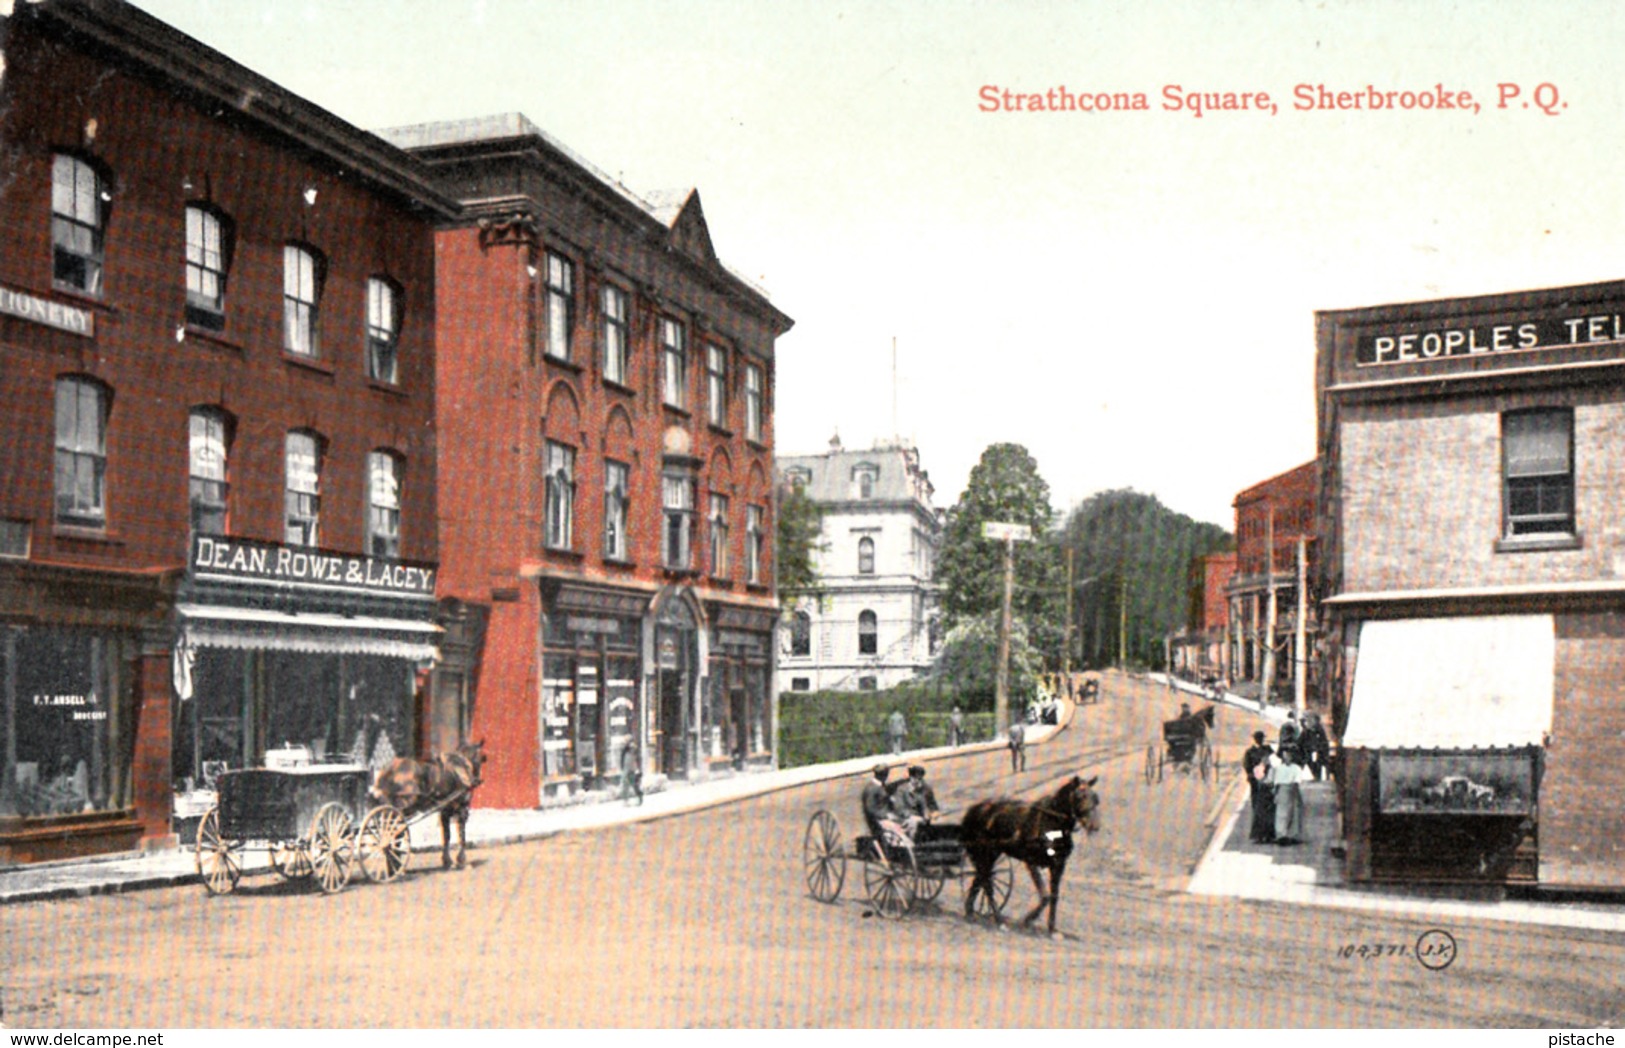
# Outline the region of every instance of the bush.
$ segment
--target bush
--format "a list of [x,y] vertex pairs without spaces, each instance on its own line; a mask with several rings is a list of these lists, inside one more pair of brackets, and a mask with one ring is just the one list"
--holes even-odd
[[912,749],[946,745],[951,712],[957,702],[963,713],[964,741],[984,741],[994,738],[993,713],[986,703],[977,702],[977,710],[953,689],[929,684],[906,684],[882,692],[780,692],[778,753],[780,767],[794,767],[887,753],[886,723],[892,711],[902,711],[908,731],[903,746]]

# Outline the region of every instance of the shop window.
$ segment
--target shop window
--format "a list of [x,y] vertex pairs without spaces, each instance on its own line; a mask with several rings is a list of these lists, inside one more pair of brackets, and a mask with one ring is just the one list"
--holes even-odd
[[753,364],[746,364],[744,370],[744,381],[745,436],[750,441],[761,442],[763,438],[764,398],[764,373],[762,368]]
[[729,536],[729,499],[725,496],[712,492],[710,496],[710,563],[712,576],[721,579],[727,578],[729,570],[728,556]]
[[86,160],[65,154],[56,154],[53,166],[52,202],[53,281],[57,286],[94,295],[101,295],[108,205],[111,198],[108,182],[97,168]]
[[662,560],[665,568],[676,571],[686,571],[691,569],[695,482],[692,476],[683,473],[667,472],[662,475],[662,495],[664,519]]
[[603,377],[607,381],[624,386],[629,384],[628,296],[623,290],[613,285],[604,284],[601,295],[602,327]]
[[562,256],[549,252],[546,257],[546,291],[547,355],[559,360],[570,361],[575,316],[574,265]]
[[875,544],[872,538],[865,536],[860,538],[858,545],[858,563],[857,568],[859,575],[873,575],[875,571]]
[[316,252],[308,247],[288,243],[284,248],[284,350],[302,357],[316,357],[319,353],[319,322],[321,297],[325,274],[325,260]]
[[715,345],[706,345],[707,382],[707,417],[710,425],[720,428],[726,428],[727,420],[727,354],[723,347]]
[[746,581],[753,586],[763,584],[764,519],[765,513],[762,506],[748,505],[746,527]]
[[189,491],[191,528],[196,534],[223,535],[228,533],[227,507],[228,485],[228,455],[231,432],[230,421],[223,411],[215,408],[199,408],[192,411],[189,418]]
[[678,409],[685,409],[687,405],[686,394],[687,368],[686,330],[676,322],[662,317],[659,322],[662,369],[662,396],[664,405]]
[[1509,538],[1527,535],[1574,534],[1573,411],[1565,408],[1510,412],[1503,415],[1504,535]]
[[401,310],[401,293],[399,287],[387,278],[374,277],[369,279],[367,291],[367,371],[369,379],[392,385],[398,383],[398,348]]
[[0,752],[0,815],[47,816],[120,809],[125,806],[131,714],[123,668],[132,644],[116,635],[78,630],[9,627],[0,635],[0,725],[11,726],[9,742]]
[[0,557],[20,559],[27,559],[31,551],[32,520],[5,519],[0,521]]
[[57,380],[55,394],[55,511],[58,524],[100,528],[106,524],[105,490],[107,417],[111,396],[107,388],[94,380],[74,376]]
[[572,549],[575,484],[574,467],[575,452],[572,447],[548,440],[546,444],[545,481],[545,516],[544,541],[547,548],[565,550]]
[[858,621],[858,650],[861,655],[875,655],[878,649],[877,634],[877,615],[871,610],[865,610],[860,613]]
[[629,504],[629,468],[627,464],[606,459],[605,468],[603,556],[606,560],[623,561],[628,559],[627,527]]
[[185,319],[187,324],[211,330],[220,330],[224,325],[224,307],[231,253],[233,228],[228,218],[218,211],[206,206],[194,204],[185,208],[185,266],[186,296]]
[[402,463],[400,457],[389,451],[372,451],[368,457],[368,552],[370,556],[384,558],[399,558],[401,546],[401,497]]
[[292,431],[287,434],[285,442],[285,541],[287,545],[314,547],[320,542],[319,524],[321,503],[320,481],[322,442],[319,436],[307,431]]
[[805,657],[811,655],[811,619],[810,614],[804,611],[796,611],[793,616],[791,627],[791,655]]

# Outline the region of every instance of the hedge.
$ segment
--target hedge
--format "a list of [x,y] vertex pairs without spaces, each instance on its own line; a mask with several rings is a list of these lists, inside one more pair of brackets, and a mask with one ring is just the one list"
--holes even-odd
[[993,710],[973,708],[972,702],[949,689],[930,686],[904,685],[886,691],[834,692],[780,692],[778,754],[780,767],[794,767],[888,753],[886,722],[893,711],[902,711],[907,728],[904,749],[946,746],[952,708],[959,703],[963,716],[964,742],[985,741],[995,737]]

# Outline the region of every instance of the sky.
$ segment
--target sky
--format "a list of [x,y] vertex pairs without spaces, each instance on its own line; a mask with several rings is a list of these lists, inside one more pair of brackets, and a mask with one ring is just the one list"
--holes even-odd
[[[1625,5],[1560,0],[1396,3],[1333,0],[764,2],[760,0],[139,0],[136,5],[363,129],[518,110],[634,193],[697,186],[718,255],[797,322],[777,344],[776,448],[780,454],[818,453],[837,432],[848,449],[900,434],[918,447],[941,507],[953,504],[985,446],[1014,441],[1032,452],[1062,514],[1094,492],[1130,486],[1193,518],[1232,528],[1235,493],[1315,457],[1314,311],[1625,279],[1625,193],[1611,181],[1625,166],[1625,79],[1617,75]],[[1143,95],[1143,109],[1031,111],[1028,95],[1082,96]],[[1333,107],[1299,108],[1319,84]],[[1335,108],[1338,91],[1362,95],[1361,109]],[[1209,98],[1199,116],[1185,101],[1193,94]],[[1370,88],[1393,107],[1367,109]]]

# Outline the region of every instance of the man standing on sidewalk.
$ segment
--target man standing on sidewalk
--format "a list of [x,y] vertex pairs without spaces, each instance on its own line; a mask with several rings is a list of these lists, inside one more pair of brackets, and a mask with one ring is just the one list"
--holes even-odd
[[889,716],[887,724],[887,736],[890,753],[895,755],[902,753],[907,732],[906,722],[900,710],[894,710]]
[[1012,774],[1025,770],[1025,724],[1018,714],[1012,721],[1009,728],[1008,743],[1011,752],[1012,768]]

